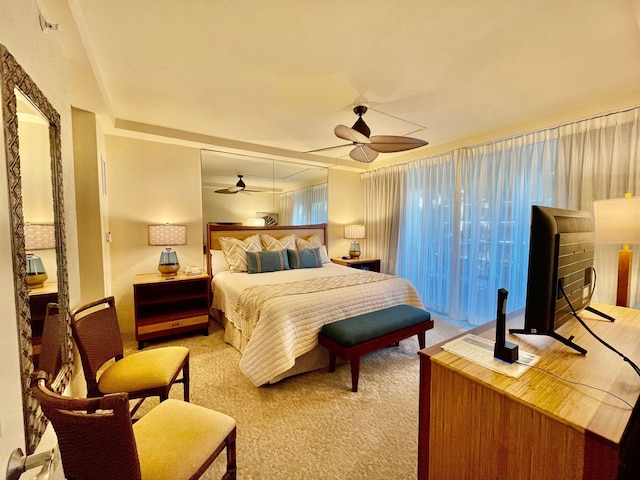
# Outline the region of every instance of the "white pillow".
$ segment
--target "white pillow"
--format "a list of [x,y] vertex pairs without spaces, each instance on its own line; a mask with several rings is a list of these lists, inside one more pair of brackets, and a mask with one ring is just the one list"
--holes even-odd
[[248,268],[246,256],[247,251],[257,252],[262,251],[262,247],[259,235],[256,234],[249,237],[244,240],[240,240],[232,237],[220,237],[219,241],[230,269],[233,272],[246,272]]
[[323,245],[322,241],[319,236],[314,235],[307,238],[307,240],[298,238],[296,241],[296,245],[298,250],[311,249],[316,248],[320,248],[320,256],[322,263],[331,263],[327,253],[326,246]]
[[212,273],[211,271],[212,276],[223,271],[229,271],[229,265],[224,254],[223,250],[211,250],[211,267]]

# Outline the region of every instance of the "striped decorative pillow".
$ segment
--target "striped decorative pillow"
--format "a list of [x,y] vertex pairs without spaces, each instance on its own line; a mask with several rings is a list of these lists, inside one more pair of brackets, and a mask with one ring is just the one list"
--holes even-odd
[[252,235],[244,240],[240,240],[232,237],[220,237],[219,241],[230,269],[233,272],[246,272],[248,269],[246,253],[247,251],[256,252],[262,251],[262,244],[258,235]]
[[296,249],[296,237],[292,235],[287,236],[277,239],[272,236],[265,234],[260,234],[262,245],[263,251],[281,251],[285,249]]
[[294,250],[288,249],[287,252],[290,269],[313,268],[318,268],[322,267],[322,262],[319,250],[319,248],[315,248],[311,249]]
[[288,270],[289,268],[288,258],[286,249],[279,251],[246,252],[248,268],[248,273],[261,273]]

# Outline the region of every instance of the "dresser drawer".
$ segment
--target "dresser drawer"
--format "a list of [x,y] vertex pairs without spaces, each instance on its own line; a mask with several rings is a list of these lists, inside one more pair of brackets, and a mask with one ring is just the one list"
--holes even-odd
[[170,321],[160,322],[138,326],[137,332],[139,336],[151,335],[155,333],[167,333],[173,330],[196,326],[201,327],[208,325],[209,320],[208,315],[207,315],[178,319]]

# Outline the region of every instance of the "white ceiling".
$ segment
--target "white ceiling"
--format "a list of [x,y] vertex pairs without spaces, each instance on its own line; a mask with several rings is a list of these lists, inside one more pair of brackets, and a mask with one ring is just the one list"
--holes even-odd
[[[375,135],[405,135],[424,125],[424,129],[410,135],[427,140],[433,146],[640,91],[640,34],[636,14],[636,0],[113,0],[39,0],[48,21],[62,24],[64,29],[48,34],[60,36],[74,67],[73,105],[103,114],[113,122],[123,120],[302,153],[345,143],[332,134],[336,124],[352,125],[356,118],[351,109],[359,103],[371,107],[364,118]],[[326,157],[346,156],[349,148],[321,152]]]

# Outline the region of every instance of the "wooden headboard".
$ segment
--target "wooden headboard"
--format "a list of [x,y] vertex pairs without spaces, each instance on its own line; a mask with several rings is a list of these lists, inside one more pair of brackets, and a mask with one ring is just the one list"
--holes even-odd
[[207,264],[207,272],[211,273],[211,250],[221,250],[219,239],[221,237],[231,237],[243,240],[257,233],[263,233],[274,237],[279,238],[289,235],[295,235],[301,238],[306,238],[312,235],[318,236],[327,248],[327,224],[292,226],[248,227],[250,226],[220,225],[213,223],[207,223],[207,248],[206,252]]

